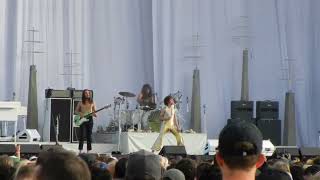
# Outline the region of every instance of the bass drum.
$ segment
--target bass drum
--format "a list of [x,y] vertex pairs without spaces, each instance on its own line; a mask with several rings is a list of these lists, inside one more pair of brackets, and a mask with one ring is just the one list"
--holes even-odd
[[151,115],[149,114],[153,111],[148,111],[137,109],[139,110],[135,110],[133,114],[133,119],[134,125],[136,125],[139,130],[140,127],[140,130],[147,131],[150,129],[149,126],[148,117]]
[[150,127],[152,132],[160,132],[161,125],[160,116],[160,111],[161,110],[158,109],[150,111],[150,115],[148,117],[149,127]]
[[127,125],[131,125],[132,123],[133,110],[123,110],[120,112],[120,116],[121,124],[122,126]]
[[131,125],[138,125],[139,122],[140,124],[141,120],[141,115],[142,111],[138,109],[139,110],[134,110],[132,117],[132,120]]

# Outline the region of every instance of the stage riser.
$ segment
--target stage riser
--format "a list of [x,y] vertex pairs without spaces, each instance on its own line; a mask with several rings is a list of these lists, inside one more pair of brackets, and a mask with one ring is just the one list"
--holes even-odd
[[[58,146],[54,144],[56,143],[42,142],[34,142],[30,143],[20,142],[19,143],[21,146],[21,154],[38,154],[39,152],[48,150],[54,148],[55,150]],[[111,154],[111,152],[116,150],[118,145],[114,144],[101,144],[93,143],[92,146],[92,153],[107,154]],[[14,142],[8,142],[4,143],[0,143],[0,155],[3,154],[14,155],[15,151],[15,146]],[[67,150],[72,152],[77,153],[79,152],[78,147],[78,143],[67,143],[61,142],[63,143],[59,143],[61,147]],[[86,150],[86,143],[84,146],[84,150]]]
[[[138,151],[138,150],[143,149],[150,151],[153,144],[157,138],[159,134],[160,133],[149,133],[127,132],[123,132],[121,135],[120,151],[125,154]],[[185,148],[187,152],[188,155],[203,155],[207,142],[207,136],[206,134],[196,133],[181,133],[181,135],[184,141]],[[163,141],[163,146],[170,145],[177,145],[177,143],[175,137],[170,133],[168,133],[164,136]]]
[[[320,148],[316,147],[301,147],[301,148],[289,146],[275,146],[274,153],[280,155],[289,153],[292,156],[297,156],[314,157],[320,155]],[[46,151],[50,149],[55,149],[58,147],[54,143],[42,142],[37,143],[19,143],[21,146],[21,154],[37,154],[42,151]],[[91,145],[93,146],[92,153],[105,154],[110,154],[117,150],[117,144],[95,144]],[[14,155],[15,151],[15,144],[12,142],[2,143],[1,141],[0,146],[0,155],[6,154],[9,155]],[[187,142],[186,151],[187,149],[187,157],[200,160],[209,161],[214,158],[214,154],[205,155],[203,154],[195,155],[197,154],[189,154],[188,151],[189,146],[189,142]],[[73,152],[78,153],[78,143],[61,143],[59,147],[61,147],[65,149]],[[214,140],[208,140],[212,144],[211,150],[214,150],[218,143],[218,139]],[[263,149],[272,149],[271,144],[268,144],[266,140],[263,143]],[[122,152],[120,154],[112,156],[119,157],[127,157],[129,153]],[[269,158],[272,154],[268,155],[263,152]],[[171,158],[177,155],[170,155]],[[84,145],[84,149],[86,149],[86,145]],[[196,147],[196,145],[193,146]]]
[[[21,144],[20,147],[20,153],[23,154],[37,154],[41,151],[40,149],[40,145],[38,144]],[[8,154],[13,155],[15,152],[16,151],[15,144],[1,144],[0,147],[0,154]]]

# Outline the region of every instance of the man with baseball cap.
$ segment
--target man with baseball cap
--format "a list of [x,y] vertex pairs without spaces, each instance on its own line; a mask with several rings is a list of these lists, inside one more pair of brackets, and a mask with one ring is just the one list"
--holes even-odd
[[160,156],[145,150],[140,150],[138,151],[133,153],[129,155],[125,178],[125,180],[160,180],[161,178],[161,171]]
[[222,172],[223,180],[254,180],[255,178],[256,169],[262,165],[266,159],[262,153],[261,155],[262,148],[262,144],[263,138],[261,133],[257,127],[253,124],[248,122],[242,121],[231,123],[225,126],[220,133],[219,138],[218,152],[216,155],[216,159],[220,167]]

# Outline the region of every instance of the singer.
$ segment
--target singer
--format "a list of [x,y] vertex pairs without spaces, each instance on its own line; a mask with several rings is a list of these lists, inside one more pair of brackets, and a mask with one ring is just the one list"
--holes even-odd
[[175,136],[177,143],[178,146],[183,146],[183,140],[179,132],[180,127],[179,126],[176,115],[175,108],[175,102],[173,97],[172,96],[168,96],[164,98],[164,103],[166,106],[165,108],[161,110],[160,114],[161,126],[160,133],[154,144],[151,149],[153,152],[156,151],[160,151],[160,150],[162,147],[162,140],[164,135],[169,131]]

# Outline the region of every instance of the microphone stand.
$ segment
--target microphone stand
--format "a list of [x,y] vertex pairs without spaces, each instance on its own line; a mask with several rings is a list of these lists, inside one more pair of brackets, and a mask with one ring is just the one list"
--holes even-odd
[[207,127],[206,114],[206,104],[204,104],[203,107],[203,125],[204,127],[203,128],[205,133],[207,133]]
[[186,97],[186,104],[187,102],[186,107],[186,111],[189,112],[189,99],[190,98]]
[[119,104],[118,119],[118,139],[117,152],[113,152],[116,154],[121,154],[120,151],[121,137],[121,131],[122,133],[121,124],[121,117],[120,119],[121,111],[121,103]]
[[55,145],[59,145],[58,139],[59,131],[59,126],[60,114],[58,114],[56,118],[56,126],[55,131],[56,129],[55,138]]

